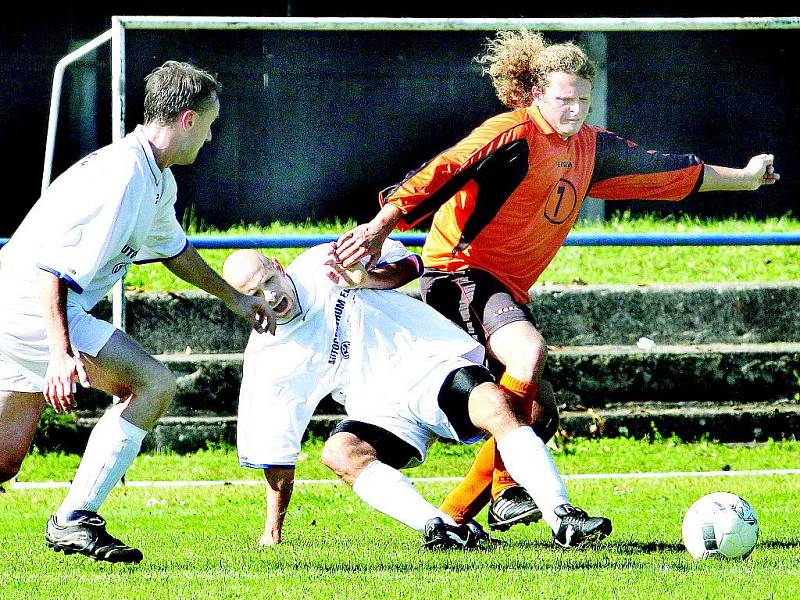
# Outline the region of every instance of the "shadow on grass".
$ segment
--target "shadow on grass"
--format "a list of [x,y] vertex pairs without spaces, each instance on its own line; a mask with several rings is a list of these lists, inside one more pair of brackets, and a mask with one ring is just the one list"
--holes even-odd
[[759,541],[756,547],[759,548],[784,549],[796,549],[800,548],[800,541],[793,541],[773,540],[768,541]]
[[605,544],[612,550],[628,553],[654,553],[677,552],[684,552],[685,548],[683,544],[677,543],[651,542],[621,541],[616,543],[612,541]]
[[[570,555],[576,555],[583,552],[610,551],[625,554],[645,553],[646,554],[672,552],[685,552],[684,546],[679,543],[653,542],[643,542],[628,540],[621,540],[607,539],[596,544],[573,550],[558,550]],[[528,549],[537,551],[558,549],[551,543],[539,541],[510,541],[499,540],[496,546],[497,549]]]

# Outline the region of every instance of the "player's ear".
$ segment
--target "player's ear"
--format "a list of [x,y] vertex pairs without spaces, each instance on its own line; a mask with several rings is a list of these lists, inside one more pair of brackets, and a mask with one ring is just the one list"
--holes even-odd
[[280,262],[276,258],[272,258],[272,264],[276,271],[283,275],[285,272],[283,267]]
[[194,118],[195,114],[191,109],[183,109],[178,117],[178,121],[182,129],[188,131],[193,125]]

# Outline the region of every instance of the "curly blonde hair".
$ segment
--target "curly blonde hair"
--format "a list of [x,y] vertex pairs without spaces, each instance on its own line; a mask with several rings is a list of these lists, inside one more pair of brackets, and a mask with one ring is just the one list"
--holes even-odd
[[596,75],[596,65],[582,48],[573,42],[552,44],[543,37],[541,33],[527,30],[518,31],[499,31],[494,38],[487,40],[485,53],[474,59],[484,65],[482,73],[490,76],[497,95],[501,102],[508,107],[514,109],[529,106],[533,101],[532,89],[537,88],[542,89],[547,85],[550,74],[556,72],[572,73],[593,83]]

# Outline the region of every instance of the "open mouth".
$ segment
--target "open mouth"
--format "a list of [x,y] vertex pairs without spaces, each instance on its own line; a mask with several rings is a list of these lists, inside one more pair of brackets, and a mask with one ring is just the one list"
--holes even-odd
[[285,317],[288,312],[290,307],[288,298],[285,295],[278,303],[273,306],[274,311],[278,317]]

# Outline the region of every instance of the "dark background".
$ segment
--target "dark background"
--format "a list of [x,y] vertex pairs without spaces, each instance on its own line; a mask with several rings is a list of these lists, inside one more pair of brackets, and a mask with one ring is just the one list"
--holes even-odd
[[[179,184],[179,214],[191,206],[198,221],[221,227],[240,222],[298,221],[333,217],[367,219],[377,210],[376,193],[459,139],[486,118],[503,110],[473,58],[490,32],[128,32],[127,130],[141,120],[142,78],[166,59],[189,60],[218,74],[223,84],[222,112],[211,141],[193,166],[174,168]],[[608,33],[608,128],[653,149],[696,153],[712,164],[742,166],[751,155],[770,151],[783,178],[777,186],[752,193],[704,194],[684,203],[607,202],[606,212],[619,209],[714,216],[777,216],[796,211],[797,182],[791,171],[798,162],[796,137],[800,128],[798,30],[698,33]],[[0,146],[4,148],[7,186],[0,226],[0,236],[9,236],[38,196],[41,180],[52,77],[59,58],[109,28],[111,14],[196,15],[174,5],[120,2],[103,14],[67,3],[45,15],[19,14],[0,24]],[[54,176],[82,156],[111,140],[109,50],[107,45],[68,71],[63,92]],[[417,6],[413,3],[369,9],[345,2],[322,12],[311,2],[225,4],[215,14],[262,16],[572,17],[581,16],[699,16],[672,4],[669,11],[650,6],[637,10],[610,6],[549,12],[528,2],[507,3],[496,10]],[[796,13],[772,5],[753,17]],[[561,34],[545,33],[555,41],[578,38],[579,32]]]

